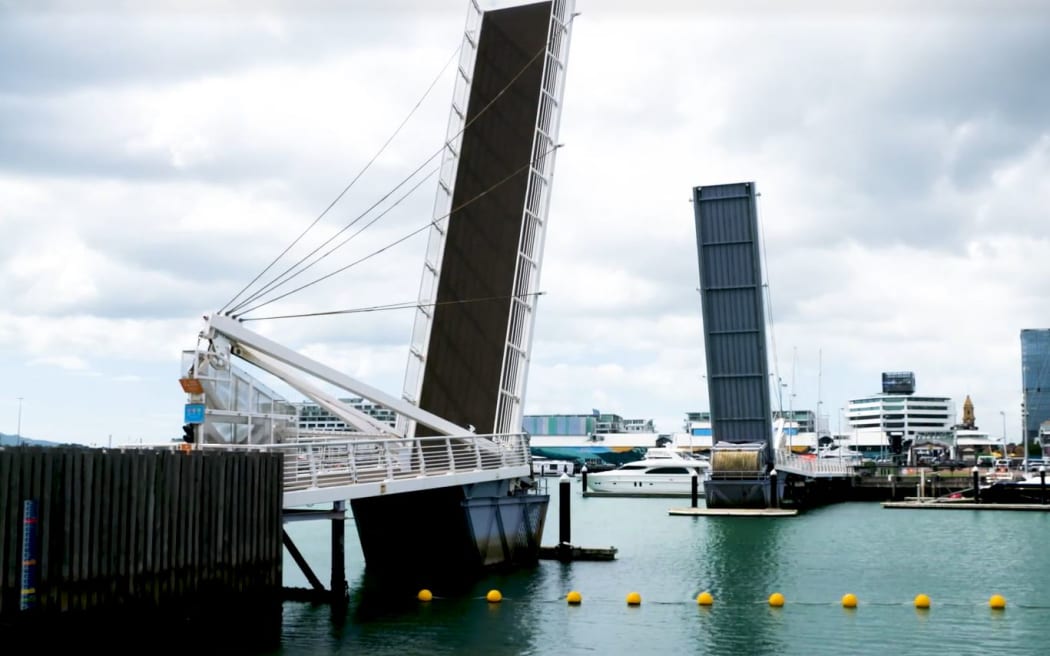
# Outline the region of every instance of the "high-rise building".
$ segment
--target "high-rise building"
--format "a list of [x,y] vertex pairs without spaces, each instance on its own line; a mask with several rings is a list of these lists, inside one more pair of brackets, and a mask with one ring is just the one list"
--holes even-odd
[[1050,421],[1050,329],[1023,329],[1021,335],[1023,410],[1024,432],[1031,444],[1039,438],[1040,426],[1043,422]]

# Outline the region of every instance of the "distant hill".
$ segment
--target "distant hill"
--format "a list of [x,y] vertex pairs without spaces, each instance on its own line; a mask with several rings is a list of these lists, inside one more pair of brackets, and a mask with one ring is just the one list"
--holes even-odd
[[[30,439],[23,436],[21,439],[21,444],[33,446],[58,446],[62,443],[43,440]],[[0,446],[15,446],[19,444],[18,436],[0,433]]]

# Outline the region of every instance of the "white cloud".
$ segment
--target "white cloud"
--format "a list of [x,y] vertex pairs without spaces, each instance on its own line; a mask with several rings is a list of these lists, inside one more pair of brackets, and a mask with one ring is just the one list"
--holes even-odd
[[[788,15],[774,3],[667,2],[639,12],[626,2],[580,2],[573,39],[542,280],[526,409],[531,412],[611,412],[654,419],[665,432],[707,404],[691,187],[750,179],[758,186],[780,377],[795,381],[793,407],[842,408],[846,400],[876,390],[883,369],[914,369],[922,391],[975,400],[979,422],[1007,411],[1011,433],[1018,431],[1020,328],[1045,327],[1050,288],[1045,229],[1050,198],[1050,93],[1043,82],[1050,18],[1041,3],[1014,3],[1010,12],[992,12],[982,3],[804,4]],[[201,316],[226,302],[308,225],[379,147],[427,87],[458,41],[466,2],[358,4],[262,2],[238,12],[195,5],[104,3],[90,13],[63,2],[10,11],[0,30],[0,59],[18,54],[20,65],[0,72],[0,359],[12,374],[0,386],[0,396],[62,399],[64,412],[33,410],[30,436],[103,440],[112,428],[84,417],[105,400],[68,373],[98,373],[118,386],[137,412],[122,439],[165,436],[179,425],[178,354],[195,343]],[[394,394],[400,393],[413,316],[403,311],[264,322],[247,326]],[[418,292],[425,238],[421,235],[371,261],[256,313],[290,314],[414,300]],[[438,148],[445,131],[451,88],[447,73],[406,130],[324,223],[292,252],[300,257],[348,222]],[[381,222],[284,288],[289,289],[374,251],[429,220],[434,187],[430,182]],[[93,45],[110,43],[108,58]]]
[[86,371],[90,365],[81,358],[71,355],[59,355],[55,356],[47,356],[34,359],[28,363],[30,366],[37,365],[46,365],[53,366],[80,373],[90,373]]

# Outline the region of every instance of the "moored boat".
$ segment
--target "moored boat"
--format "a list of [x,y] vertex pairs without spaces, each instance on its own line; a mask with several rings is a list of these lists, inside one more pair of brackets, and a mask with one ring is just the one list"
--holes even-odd
[[538,457],[532,457],[532,471],[534,476],[560,476],[563,474],[570,476],[574,475],[576,467],[575,462],[568,460],[561,460]]
[[691,454],[673,449],[660,447],[648,449],[642,459],[622,465],[616,469],[587,475],[585,494],[597,496],[644,496],[691,497],[693,476],[698,476],[698,494],[703,497],[703,484],[709,477],[711,467],[707,460]]

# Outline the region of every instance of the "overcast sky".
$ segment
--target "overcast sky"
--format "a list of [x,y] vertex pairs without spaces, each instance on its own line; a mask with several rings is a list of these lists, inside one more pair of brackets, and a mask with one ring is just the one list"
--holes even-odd
[[[663,433],[680,429],[685,412],[708,408],[691,187],[743,180],[757,184],[772,306],[772,340],[785,408],[815,409],[819,399],[833,431],[848,400],[879,391],[881,371],[914,370],[920,393],[974,399],[978,424],[994,434],[1020,435],[1020,329],[1050,327],[1050,5],[1044,2],[806,3],[782,11],[777,3],[577,1],[565,100],[525,412],[588,413],[593,409],[653,420]],[[15,433],[21,401],[23,435],[87,443],[167,440],[179,435],[185,398],[178,385],[180,351],[194,348],[202,315],[224,305],[315,219],[385,142],[435,79],[437,83],[396,140],[295,252],[301,256],[351,220],[440,148],[452,93],[452,75],[443,67],[460,43],[468,0],[336,2],[0,2],[0,432]],[[401,311],[318,319],[258,322],[251,327],[395,395],[402,390],[413,313]],[[277,312],[332,310],[416,299],[426,241],[423,233],[336,277],[269,307]],[[394,210],[316,268],[320,275],[350,262],[427,224],[436,190],[431,177]]]

